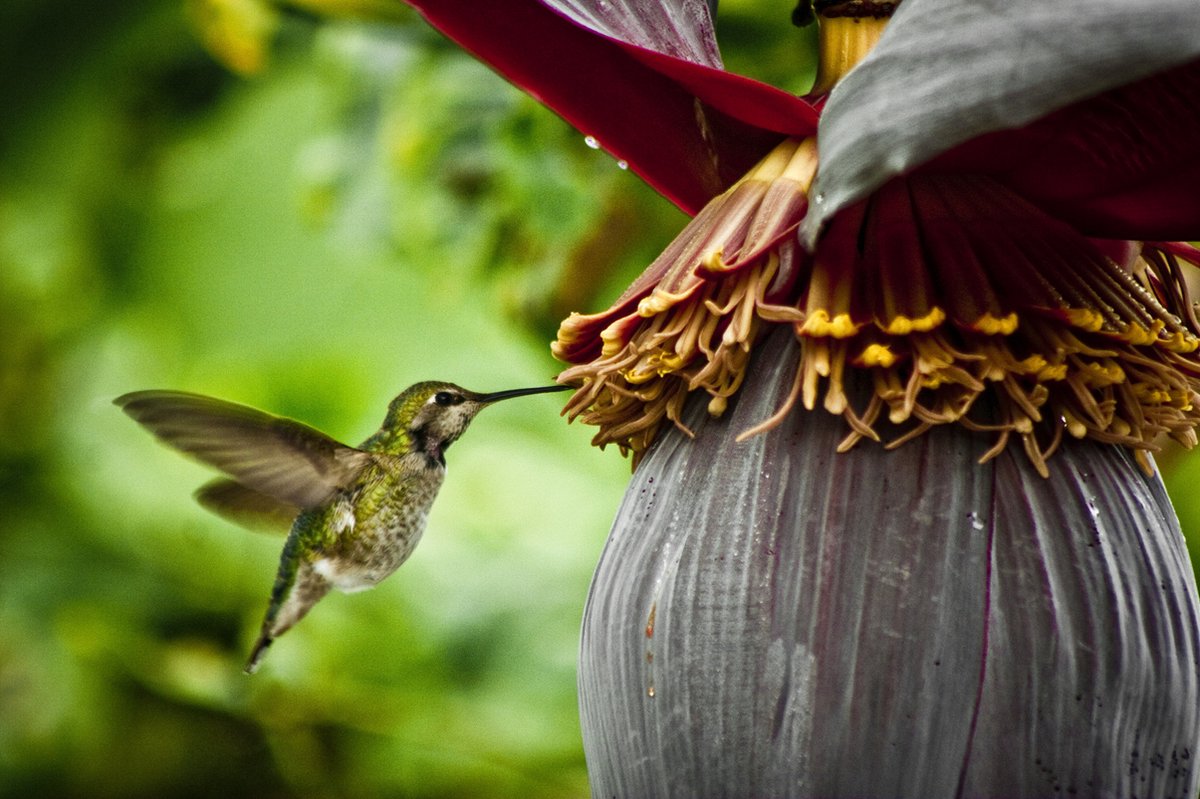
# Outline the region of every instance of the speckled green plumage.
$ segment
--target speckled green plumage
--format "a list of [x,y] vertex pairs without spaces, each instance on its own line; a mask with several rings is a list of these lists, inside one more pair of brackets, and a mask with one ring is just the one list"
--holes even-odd
[[[283,551],[278,574],[263,629],[264,637],[275,638],[291,626],[332,587],[351,592],[371,587],[392,573],[410,556],[424,529],[426,518],[444,478],[445,466],[416,453],[403,456],[387,456],[368,464],[361,477],[361,484],[322,506],[301,513],[294,522]],[[292,591],[298,584],[299,594]]]
[[490,403],[511,397],[566,389],[562,385],[477,395],[448,382],[423,382],[410,387],[391,402],[382,427],[356,448],[348,447],[307,426],[243,406],[182,392],[136,392],[117,399],[116,403],[165,442],[226,472],[232,479],[220,479],[202,488],[196,496],[207,508],[238,521],[292,519],[262,629],[245,670],[253,671],[270,643],[297,622],[333,587],[349,593],[373,587],[407,560],[421,536],[430,508],[445,477],[444,450],[462,434],[476,414]]
[[382,427],[360,445],[359,450],[372,454],[351,489],[340,492],[326,504],[301,513],[293,524],[281,557],[279,570],[259,640],[246,668],[253,670],[268,644],[296,623],[332,587],[347,592],[369,589],[395,571],[411,555],[423,532],[429,510],[444,479],[445,468],[442,451],[457,438],[482,406],[461,414],[461,423],[452,425],[431,444],[428,429],[413,429],[413,423],[438,392],[464,392],[452,383],[426,382],[409,387],[391,402]]

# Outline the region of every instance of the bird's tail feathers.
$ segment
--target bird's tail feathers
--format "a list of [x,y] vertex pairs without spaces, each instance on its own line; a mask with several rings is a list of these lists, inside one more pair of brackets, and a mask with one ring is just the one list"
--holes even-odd
[[252,651],[244,668],[245,674],[252,674],[256,672],[265,653],[268,648],[275,639],[264,631],[258,639]]

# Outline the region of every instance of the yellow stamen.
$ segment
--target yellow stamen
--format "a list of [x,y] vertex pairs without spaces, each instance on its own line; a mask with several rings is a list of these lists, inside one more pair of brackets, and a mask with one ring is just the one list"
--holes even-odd
[[857,333],[861,326],[854,323],[848,314],[840,314],[831,318],[827,310],[820,309],[810,313],[800,327],[799,332],[802,336],[821,337],[846,338]]
[[946,318],[946,313],[939,308],[934,308],[927,314],[918,318],[911,318],[904,316],[898,316],[889,321],[884,330],[887,334],[898,336],[907,335],[914,332],[926,332],[940,325]]
[[1015,331],[1018,325],[1018,317],[1016,313],[1011,313],[1003,317],[996,317],[989,313],[984,315],[972,323],[972,328],[982,333],[993,335],[1010,335]]
[[[1039,473],[1066,436],[1153,450],[1161,434],[1192,446],[1200,416],[1200,326],[1174,259],[1147,244],[1136,279],[1068,230],[1037,225],[1039,217],[985,178],[973,183],[930,176],[905,178],[912,186],[875,199],[902,198],[919,226],[921,202],[931,202],[936,225],[922,229],[921,241],[889,240],[889,249],[861,243],[872,220],[829,229],[846,235],[810,256],[796,250],[793,228],[803,209],[802,189],[815,170],[816,148],[809,141],[784,143],[737,186],[704,210],[653,266],[653,275],[620,299],[611,315],[570,316],[562,325],[555,352],[587,361],[565,370],[560,379],[580,385],[564,412],[598,427],[596,445],[616,444],[637,459],[667,422],[690,435],[680,418],[690,391],[706,391],[710,415],[723,415],[745,376],[752,346],[765,327],[787,323],[800,342],[792,390],[777,413],[739,436],[739,440],[778,424],[796,405],[841,415],[851,431],[837,447],[841,452],[869,439],[896,447],[937,425],[956,423],[995,437],[981,459],[990,459],[1017,439]],[[1027,217],[1041,233],[1038,249],[1024,250],[1026,238],[970,239],[970,234],[1021,231]],[[854,370],[869,370],[872,395],[857,409],[845,386]],[[971,209],[976,196],[997,202],[997,220]],[[880,217],[895,225],[896,207],[884,207]],[[958,242],[966,260],[944,257]],[[950,240],[935,241],[943,227],[951,230]],[[952,230],[960,211],[964,230]]]
[[863,367],[880,367],[889,368],[896,363],[897,357],[888,346],[880,344],[869,344],[854,361],[855,365]]

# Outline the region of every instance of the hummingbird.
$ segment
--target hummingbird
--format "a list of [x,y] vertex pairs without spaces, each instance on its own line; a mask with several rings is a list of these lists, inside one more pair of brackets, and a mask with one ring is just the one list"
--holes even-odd
[[446,474],[445,450],[459,438],[482,408],[508,398],[571,389],[563,384],[479,394],[450,383],[427,381],[410,386],[391,401],[381,428],[357,447],[348,446],[303,423],[245,406],[198,394],[163,390],[134,391],[117,398],[113,402],[162,442],[228,475],[203,485],[194,496],[204,508],[248,527],[281,522],[291,524],[261,630],[244,669],[254,674],[270,644],[299,621],[332,588],[348,593],[372,588],[407,561],[423,533],[427,516]]

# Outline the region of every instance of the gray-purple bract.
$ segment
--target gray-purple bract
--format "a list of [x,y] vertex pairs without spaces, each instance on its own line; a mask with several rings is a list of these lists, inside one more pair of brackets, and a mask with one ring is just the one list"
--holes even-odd
[[956,426],[943,426],[891,452],[875,446],[834,453],[846,430],[838,418],[822,412],[793,412],[775,429],[735,445],[736,434],[771,414],[791,387],[795,344],[786,328],[761,345],[736,406],[723,419],[711,419],[694,399],[685,415],[697,438],[671,430],[649,451],[633,478],[595,577],[585,617],[579,678],[585,746],[594,796],[982,797],[1123,796],[1193,798],[1200,778],[1200,601],[1178,524],[1158,476],[1146,477],[1123,447],[1068,440],[1043,480],[1019,452],[1006,451],[982,466],[975,462],[989,441]]

